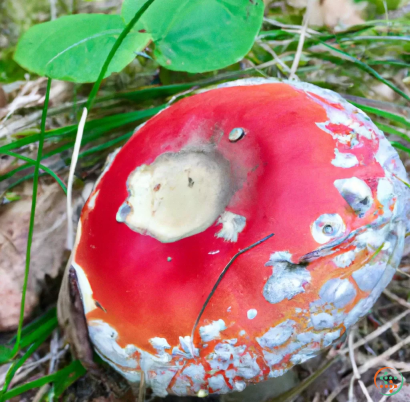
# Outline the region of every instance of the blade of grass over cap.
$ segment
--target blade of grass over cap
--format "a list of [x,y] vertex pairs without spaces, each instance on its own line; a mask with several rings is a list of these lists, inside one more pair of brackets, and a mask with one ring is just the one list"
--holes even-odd
[[390,141],[390,142],[394,147],[403,151],[410,154],[410,148],[407,147],[398,142],[394,141]]
[[398,123],[403,124],[405,127],[410,128],[410,120],[403,116],[383,110],[374,107],[368,106],[352,101],[349,102],[351,103],[363,111],[367,113],[375,114],[376,115],[395,122]]
[[410,137],[406,134],[400,131],[395,128],[381,123],[375,122],[375,125],[385,133],[392,134],[390,135],[395,135],[409,142],[410,142]]

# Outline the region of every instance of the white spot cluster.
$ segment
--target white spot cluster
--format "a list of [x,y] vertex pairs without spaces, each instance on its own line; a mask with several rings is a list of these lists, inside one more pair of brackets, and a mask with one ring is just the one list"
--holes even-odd
[[208,342],[220,338],[220,332],[226,329],[226,327],[225,323],[222,319],[218,319],[220,320],[214,321],[210,324],[203,326],[199,328],[199,331],[201,338],[204,342]]
[[217,224],[222,224],[222,229],[214,235],[219,238],[223,238],[226,241],[237,242],[239,233],[242,232],[246,225],[246,218],[228,211],[225,211],[218,220]]
[[287,320],[280,324],[275,327],[271,328],[261,337],[256,339],[259,344],[263,348],[271,349],[281,345],[287,341],[291,337],[295,330],[295,322],[292,320]]
[[333,258],[333,261],[335,265],[339,268],[345,268],[349,266],[353,263],[354,260],[356,255],[354,250],[351,250],[340,254]]
[[194,347],[190,336],[181,337],[180,335],[179,340],[181,348],[177,347],[172,348],[172,357],[181,356],[188,359],[191,359],[195,357],[199,356],[199,349]]
[[355,166],[359,164],[359,162],[357,158],[354,154],[346,153],[341,153],[336,147],[335,150],[335,158],[330,163],[336,167],[346,168],[350,168]]
[[269,377],[276,377],[281,375],[288,370],[286,367],[281,365],[281,363],[287,355],[292,355],[290,361],[294,364],[299,364],[313,357],[324,347],[328,346],[334,341],[340,337],[340,329],[333,331],[320,331],[320,328],[314,331],[302,332],[298,332],[296,328],[298,324],[292,320],[287,320],[271,328],[261,337],[256,340],[261,347],[264,359],[271,369]]
[[193,392],[197,393],[201,390],[201,386],[205,383],[205,370],[202,364],[189,364],[182,372],[180,376],[178,376],[172,388],[173,393],[177,395],[183,396],[189,394]]
[[386,268],[385,262],[379,262],[375,264],[369,263],[357,271],[353,272],[352,276],[359,288],[363,291],[369,292],[373,290],[382,277]]
[[[130,382],[139,382],[143,370],[147,382],[147,386],[151,387],[156,395],[164,397],[170,391],[174,394],[182,396],[187,395],[205,395],[210,392],[225,393],[233,390],[241,391],[246,387],[247,381],[253,381],[263,375],[257,359],[261,356],[256,349],[251,350],[245,345],[237,345],[238,339],[227,340],[215,344],[212,352],[205,358],[210,368],[211,377],[205,379],[207,371],[198,356],[197,349],[193,356],[190,351],[193,347],[190,336],[180,337],[180,348],[175,348],[169,353],[171,347],[165,338],[157,337],[150,339],[150,343],[157,351],[156,355],[144,351],[131,344],[122,349],[117,343],[118,333],[106,323],[100,320],[92,320],[89,324],[90,336],[98,354],[109,364],[124,375]],[[296,323],[292,320],[287,320],[269,329],[266,333],[256,340],[262,349],[262,354],[265,361],[271,368],[270,377],[280,376],[286,372],[288,368],[279,366],[283,359],[289,354],[293,354],[291,360],[293,364],[301,363],[314,356],[323,347],[329,345],[340,336],[340,331],[324,332],[313,331],[302,333],[296,333]],[[174,354],[175,349],[184,349],[185,354]],[[220,325],[222,320],[213,322]],[[138,361],[135,356],[140,356]]]
[[309,272],[306,268],[290,263],[290,254],[285,252],[277,252],[271,255],[270,259],[266,264],[266,266],[273,266],[273,274],[268,279],[263,290],[263,295],[268,302],[274,304],[279,303],[285,299],[291,300],[296,295],[304,292],[304,285],[310,283],[311,277]]
[[[217,344],[215,347],[213,352],[206,358],[213,372],[225,371],[227,376],[231,378],[240,377],[243,379],[251,379],[259,375],[261,371],[261,369],[256,361],[258,356],[247,350],[246,345],[235,346],[236,340],[231,343],[227,342]],[[234,367],[229,370],[227,369],[230,367]],[[232,380],[231,385],[234,385]]]
[[[122,374],[125,378],[131,382],[139,382],[141,378],[141,371],[144,371],[147,385],[152,388],[156,395],[164,397],[168,394],[168,389],[171,381],[182,367],[185,363],[185,367],[177,378],[173,386],[172,390],[175,394],[180,395],[194,394],[200,391],[201,387],[205,382],[205,370],[202,364],[198,364],[188,361],[193,359],[191,350],[194,349],[195,358],[199,356],[198,349],[193,347],[192,342],[189,336],[184,337],[180,337],[180,346],[183,351],[182,353],[180,348],[174,347],[171,355],[168,351],[172,348],[165,338],[155,337],[150,340],[151,345],[157,350],[157,354],[154,355],[140,349],[133,345],[127,345],[124,349],[117,344],[118,334],[111,326],[100,320],[93,320],[88,323],[89,332],[91,340],[101,358]],[[172,360],[181,355],[181,362],[175,364]],[[140,357],[139,363],[134,356],[136,351]]]
[[353,285],[346,279],[342,279],[336,278],[330,280],[320,289],[319,294],[320,297],[324,302],[331,303],[337,308],[342,308],[346,306],[353,301],[356,295],[356,291]]

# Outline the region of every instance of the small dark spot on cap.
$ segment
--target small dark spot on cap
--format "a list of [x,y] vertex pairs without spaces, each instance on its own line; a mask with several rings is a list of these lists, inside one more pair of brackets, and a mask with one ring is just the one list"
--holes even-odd
[[194,185],[194,182],[192,178],[188,177],[188,185],[191,189]]
[[160,189],[161,185],[160,183],[156,185],[153,190],[156,192]]
[[103,306],[97,301],[95,301],[96,308],[97,307],[101,309],[106,313],[107,312]]

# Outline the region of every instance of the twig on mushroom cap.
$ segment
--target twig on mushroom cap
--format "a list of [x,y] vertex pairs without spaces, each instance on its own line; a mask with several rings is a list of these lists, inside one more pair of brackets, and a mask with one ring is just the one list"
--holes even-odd
[[[238,257],[248,251],[264,242],[275,235],[273,233],[269,235],[247,247],[244,249],[238,251],[231,259],[225,267],[219,276],[218,279],[212,289],[203,305],[194,325],[191,335],[191,345],[193,350],[193,339],[195,331],[202,315],[211,298],[215,292],[218,286],[222,280],[229,268]],[[194,352],[195,351],[191,350],[192,356],[194,356]]]

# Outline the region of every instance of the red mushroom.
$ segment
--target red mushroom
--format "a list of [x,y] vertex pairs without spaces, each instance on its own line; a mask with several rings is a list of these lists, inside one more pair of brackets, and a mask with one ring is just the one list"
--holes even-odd
[[406,180],[405,170],[394,149],[366,115],[333,92],[307,84],[260,79],[250,79],[228,83],[177,102],[148,121],[109,162],[83,210],[71,264],[77,275],[90,337],[97,353],[130,381],[138,382],[143,372],[146,382],[158,396],[221,393],[244,389],[246,385],[281,375],[294,365],[309,359],[341,337],[347,329],[368,311],[392,277],[402,254],[405,222],[404,205],[409,196],[406,188],[396,177]]

